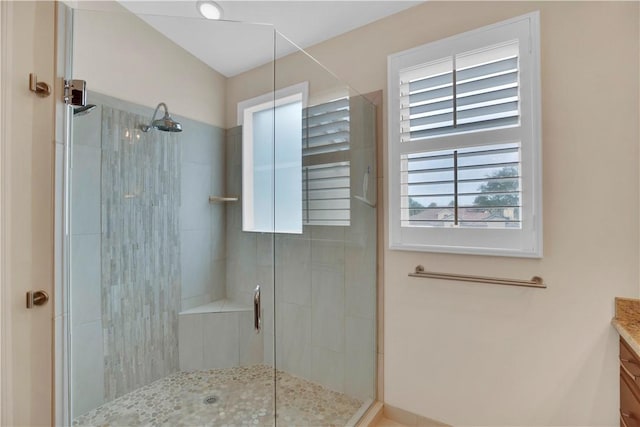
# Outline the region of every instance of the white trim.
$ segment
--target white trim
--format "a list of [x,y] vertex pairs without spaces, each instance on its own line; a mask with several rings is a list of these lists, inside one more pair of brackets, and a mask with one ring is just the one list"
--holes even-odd
[[[278,102],[281,98],[285,98],[293,95],[302,94],[302,104],[304,109],[308,105],[309,89],[309,82],[305,81],[294,85],[279,89],[274,92],[270,92],[256,97],[241,101],[237,104],[237,125],[241,126],[244,122],[244,111],[250,107],[255,107],[259,105],[263,105],[262,108],[256,108],[255,111],[269,108],[268,105],[273,105],[274,101]],[[275,106],[281,105],[283,103],[277,103]]]
[[11,17],[13,6],[11,2],[0,2],[0,163],[0,425],[13,425],[12,378],[10,343],[11,339],[11,319],[12,313],[10,284],[8,284],[10,263],[8,261],[11,235],[10,230],[10,211],[8,207],[10,175],[10,166],[9,157],[10,151],[9,144],[11,132],[11,109],[9,108],[11,96],[11,86],[8,81],[10,74],[8,69],[12,50],[11,35],[13,26]]
[[[541,115],[539,53],[539,11],[525,15],[433,42],[388,56],[388,176],[389,194],[388,213],[389,249],[435,252],[542,258],[542,168]],[[451,140],[461,147],[481,144],[483,139],[490,143],[500,143],[502,137],[513,141],[514,134],[522,142],[521,153],[522,181],[523,191],[522,202],[523,227],[519,230],[513,230],[454,228],[439,229],[435,228],[402,227],[400,215],[401,192],[400,179],[400,153],[415,152],[451,148]],[[457,54],[496,45],[515,39],[519,40],[521,71],[521,124],[517,127],[430,138],[424,141],[408,142],[399,147],[400,135],[400,108],[399,76],[401,71]]]

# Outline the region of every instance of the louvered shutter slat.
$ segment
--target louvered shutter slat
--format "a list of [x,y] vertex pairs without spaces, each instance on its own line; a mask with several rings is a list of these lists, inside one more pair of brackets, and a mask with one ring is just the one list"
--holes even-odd
[[403,226],[418,226],[439,227],[448,226],[475,227],[520,227],[521,217],[520,143],[511,143],[460,149],[452,149],[433,152],[419,153],[404,156],[402,174],[404,178],[402,182],[406,189],[401,201]]
[[442,72],[443,68],[457,63],[453,57],[401,72],[401,142],[406,142],[460,132],[519,125],[518,60],[517,54],[509,53],[514,51],[513,47],[498,46],[493,54],[484,52],[458,55],[465,67],[458,67],[455,72]]
[[303,123],[303,154],[306,158],[305,163],[309,165],[303,168],[303,221],[308,225],[348,226],[350,222],[350,161],[326,163],[316,163],[316,155],[349,150],[350,146],[350,115],[348,98],[343,98],[307,108],[304,113],[305,119]]

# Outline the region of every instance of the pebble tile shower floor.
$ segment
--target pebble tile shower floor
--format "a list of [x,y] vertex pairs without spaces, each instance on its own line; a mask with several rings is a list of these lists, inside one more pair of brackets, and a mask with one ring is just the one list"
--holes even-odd
[[[74,426],[242,426],[273,426],[273,416],[274,372],[272,368],[262,365],[192,372],[178,372],[111,401],[73,420]],[[324,426],[345,426],[364,402],[334,391],[278,370],[277,375],[277,426],[317,427]]]

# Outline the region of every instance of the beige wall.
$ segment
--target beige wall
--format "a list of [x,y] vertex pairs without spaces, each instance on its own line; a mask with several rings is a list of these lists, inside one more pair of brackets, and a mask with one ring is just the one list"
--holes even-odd
[[[227,83],[226,114],[226,127],[230,128],[238,125],[237,118],[237,106],[238,102],[271,92],[273,88],[280,89],[302,82],[309,82],[309,105],[314,105],[348,95],[349,87],[344,81],[335,76],[311,57],[303,53],[297,53],[279,59],[274,63],[269,63],[228,79]],[[286,39],[277,34],[275,38],[275,46],[278,50],[290,45]]]
[[25,305],[25,292],[41,289],[53,296],[53,150],[54,96],[41,98],[28,91],[29,73],[36,73],[39,80],[50,84],[53,91],[54,75],[54,2],[12,2],[3,5],[2,52],[7,61],[2,76],[3,111],[2,124],[2,193],[3,297],[8,297],[8,302],[3,301],[4,331],[6,372],[3,372],[3,388],[8,387],[8,394],[3,396],[3,425],[28,426],[51,425],[52,379],[52,334],[53,302],[27,311]]
[[226,78],[181,48],[115,2],[89,2],[82,7],[101,10],[78,9],[74,18],[74,51],[73,76],[87,81],[88,89],[127,101],[153,107],[163,100],[168,105],[170,112],[220,127],[224,126],[224,110]]
[[[639,4],[635,2],[429,2],[308,49],[316,58],[363,93],[386,88],[387,55],[434,40],[540,9],[541,19],[544,213],[544,258],[539,260],[421,253],[385,250],[385,364],[384,395],[386,403],[455,425],[616,425],[618,416],[617,336],[611,325],[614,296],[639,296],[639,81]],[[548,285],[546,291],[426,280],[406,277],[418,263],[440,271],[520,278],[542,275]],[[248,81],[258,77],[259,69],[229,80],[227,121],[237,101],[252,95]],[[288,58],[290,66],[303,59],[300,55]]]

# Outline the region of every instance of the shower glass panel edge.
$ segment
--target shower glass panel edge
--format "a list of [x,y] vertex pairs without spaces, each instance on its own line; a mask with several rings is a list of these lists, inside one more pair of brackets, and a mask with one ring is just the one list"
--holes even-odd
[[[69,181],[70,119],[67,106],[61,102],[57,102],[55,107],[56,115],[55,130],[56,134],[55,169],[55,249],[54,268],[55,272],[54,303],[56,307],[56,320],[54,324],[54,382],[53,411],[55,425],[71,425],[71,401],[68,397],[70,388],[70,339],[69,316],[69,232]],[[71,8],[61,2],[56,2],[56,78],[69,80],[72,74],[71,66],[72,26],[73,14]]]
[[[208,38],[214,42],[227,40],[234,30],[266,43],[266,70],[273,70],[273,30],[271,26],[183,18],[133,15],[122,9],[114,12],[74,9],[73,77],[87,80],[88,102],[98,106],[82,115],[66,110],[71,127],[69,139],[70,161],[65,170],[70,201],[65,220],[69,220],[69,295],[61,295],[69,305],[68,352],[70,356],[69,391],[65,395],[70,414],[66,422],[76,424],[111,422],[135,425],[153,423],[185,424],[238,422],[257,413],[263,426],[274,424],[274,368],[264,362],[268,351],[263,334],[253,332],[252,292],[259,278],[247,268],[247,259],[253,259],[257,271],[258,234],[242,232],[240,182],[242,129],[221,119],[216,123],[192,105],[204,101],[199,93],[185,93],[184,81],[213,72],[184,59],[190,56],[157,34],[149,25],[170,20],[174,26],[187,25],[192,32],[221,31],[227,36]],[[145,133],[140,126],[150,123],[155,106],[165,101],[173,118],[181,123],[183,132],[169,135],[155,128]],[[180,73],[171,76],[172,64],[158,67],[157,43],[169,43],[163,52],[180,65]],[[274,76],[268,71],[252,84],[273,93]],[[273,279],[273,257],[261,255],[261,273]],[[260,245],[273,254],[274,233],[262,233]],[[181,82],[180,90],[174,91],[162,79]],[[232,109],[221,101],[216,106],[221,111]],[[121,88],[123,74],[132,87]],[[217,197],[239,200],[217,203]],[[145,403],[155,393],[151,410]],[[265,318],[261,327],[273,329]],[[167,274],[153,276],[164,268]],[[273,303],[263,296],[263,305]],[[100,57],[91,54],[100,50]]]
[[[302,109],[302,229],[300,233],[275,233],[274,287],[276,392],[276,422],[285,425],[355,425],[376,398],[377,282],[377,164],[376,109],[372,102],[352,88],[322,64],[282,34],[276,31],[275,92],[304,83],[306,88]],[[288,118],[275,114],[275,154],[287,146]],[[289,213],[280,205],[291,203],[277,193],[293,192],[291,188],[275,185],[275,223]]]

